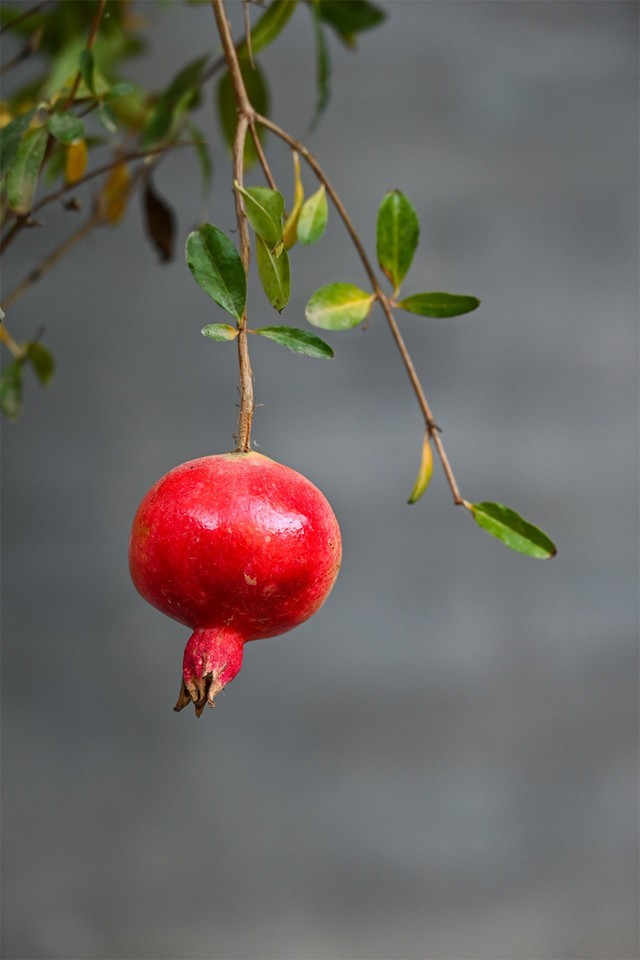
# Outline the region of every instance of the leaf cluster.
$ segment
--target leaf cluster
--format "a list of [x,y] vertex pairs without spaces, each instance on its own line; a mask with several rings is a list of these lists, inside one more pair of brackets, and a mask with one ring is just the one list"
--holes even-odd
[[30,368],[38,381],[42,386],[48,386],[53,378],[55,363],[51,353],[37,338],[18,346],[11,362],[5,366],[0,377],[0,409],[3,415],[10,421],[16,420],[22,411],[24,388],[24,376],[26,368]]
[[[151,22],[146,9],[120,0],[111,0],[101,8],[100,0],[59,0],[25,9],[26,4],[7,2],[0,7],[0,26],[23,49],[15,65],[30,57],[36,67],[27,83],[13,85],[13,92],[0,105],[0,199],[2,206],[4,240],[31,221],[36,211],[52,197],[76,189],[104,169],[95,203],[98,225],[116,226],[124,216],[134,191],[141,186],[141,208],[146,235],[164,263],[173,257],[177,223],[170,202],[161,196],[151,180],[151,168],[167,150],[187,144],[195,151],[205,194],[210,190],[214,165],[208,140],[195,120],[207,102],[208,81],[218,75],[212,96],[220,129],[231,147],[237,116],[235,92],[223,58],[214,58],[205,51],[171,72],[158,89],[145,89],[127,74],[130,60],[148,50],[147,32]],[[384,14],[371,0],[272,0],[260,13],[251,27],[250,45],[244,37],[236,44],[240,65],[252,106],[264,116],[270,114],[270,87],[256,57],[282,34],[297,9],[308,11],[324,38],[318,50],[316,121],[329,100],[327,30],[352,48],[358,34],[383,22]],[[245,192],[247,215],[256,218],[257,261],[262,282],[272,305],[280,312],[289,300],[290,278],[287,250],[298,238],[303,245],[318,241],[326,221],[326,199],[320,190],[288,222],[285,236],[280,225],[278,243],[267,221],[282,223],[283,210],[270,209],[260,223],[262,198],[258,186]],[[248,137],[245,158],[247,168],[257,160],[256,148]],[[328,354],[312,343],[308,349],[317,356]],[[148,168],[133,165],[147,153]],[[82,203],[73,197],[67,208],[78,210]],[[8,372],[9,379],[23,369],[21,363]],[[306,342],[299,337],[292,348],[299,350]],[[43,188],[54,192],[43,196]]]
[[[59,0],[24,13],[24,7],[5,3],[0,10],[1,26],[25,43],[24,56],[36,55],[41,71],[0,106],[0,195],[2,211],[10,223],[1,243],[8,243],[41,206],[99,174],[103,175],[95,201],[94,222],[115,227],[125,214],[132,192],[140,185],[145,229],[162,262],[173,258],[176,228],[174,211],[154,185],[150,169],[165,151],[184,144],[195,149],[205,193],[210,188],[214,166],[207,139],[195,123],[195,115],[206,101],[207,80],[219,73],[214,97],[219,125],[230,148],[237,126],[237,94],[225,60],[203,53],[179,68],[159,90],[144,90],[126,77],[126,61],[144,50],[145,20],[125,2],[109,1],[109,16],[104,18],[105,0]],[[323,286],[308,299],[304,316],[312,327],[339,333],[368,323],[374,304],[379,303],[392,324],[392,309],[435,320],[459,317],[475,311],[481,303],[475,296],[429,291],[399,296],[419,245],[420,225],[416,211],[404,193],[393,189],[383,199],[378,210],[375,241],[378,266],[392,288],[384,293],[363,253],[362,257],[373,288],[367,291],[345,279]],[[280,315],[291,299],[291,248],[311,246],[323,238],[329,215],[327,192],[337,201],[323,175],[315,191],[306,197],[295,149],[293,200],[288,212],[283,195],[273,187],[233,185],[253,234],[254,264],[267,301]],[[272,0],[251,29],[236,45],[237,62],[252,109],[264,118],[270,114],[269,86],[256,56],[279,37],[298,7],[310,11],[315,32],[317,93],[312,127],[329,102],[331,68],[328,37],[331,33],[351,49],[360,34],[382,23],[386,13],[369,0]],[[250,329],[247,325],[247,278],[242,259],[233,241],[214,224],[203,224],[186,239],[186,260],[194,278],[207,295],[236,323],[208,322],[200,332],[211,341],[228,342],[250,333],[311,358],[332,359],[333,348],[310,331],[282,324]],[[455,501],[465,506],[479,526],[514,550],[536,557],[553,557],[556,548],[545,534],[500,503],[463,501],[452,481]],[[15,420],[21,409],[25,368],[31,368],[41,385],[50,383],[55,361],[38,336],[18,345],[2,326],[1,339],[13,354],[0,383],[0,407],[6,416]],[[447,467],[437,432],[424,403],[426,425],[419,470],[408,503],[416,503],[428,489],[433,471],[433,445]],[[252,137],[246,137],[244,171],[259,159]],[[39,187],[61,184],[50,196],[38,199]],[[106,154],[111,161],[98,167],[93,157]],[[254,133],[262,138],[265,128],[260,123]]]
[[[244,199],[246,216],[255,234],[257,268],[264,292],[273,307],[281,312],[289,299],[290,273],[286,236],[291,247],[297,238],[308,244],[320,239],[326,226],[328,210],[324,183],[305,203],[297,157],[294,157],[294,207],[287,224],[283,224],[285,204],[281,194],[271,188],[234,186]],[[435,292],[416,293],[399,300],[399,291],[412,265],[419,241],[420,225],[416,211],[405,195],[395,189],[384,197],[379,207],[376,226],[376,250],[379,267],[393,287],[393,295],[386,300],[388,306],[429,318],[451,318],[467,314],[478,308],[480,301],[473,296]],[[191,234],[187,242],[187,260],[195,280],[210,297],[239,323],[244,323],[246,307],[246,277],[239,253],[229,238],[216,227],[206,224]],[[305,310],[306,319],[314,327],[332,331],[350,330],[367,320],[376,301],[385,296],[378,287],[371,293],[349,282],[336,282],[323,286],[310,297]],[[504,505],[487,502],[473,504],[461,500],[480,527],[512,549],[533,557],[546,558],[555,555],[555,546],[544,533]],[[249,331],[310,357],[331,358],[333,349],[322,340],[298,328],[278,326]],[[408,501],[411,505],[421,499],[430,484],[433,471],[432,427],[425,432],[418,475]],[[208,338],[219,341],[234,340],[239,330],[225,323],[206,325],[201,332]]]

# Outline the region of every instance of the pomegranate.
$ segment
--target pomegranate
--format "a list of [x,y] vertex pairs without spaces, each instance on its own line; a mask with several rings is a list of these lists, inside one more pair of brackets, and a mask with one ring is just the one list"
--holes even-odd
[[248,641],[277,635],[292,629],[312,616],[325,601],[336,579],[341,560],[341,535],[335,515],[323,494],[301,474],[256,452],[209,455],[177,466],[158,481],[145,496],[136,513],[132,528],[129,552],[130,572],[136,589],[151,605],[194,630],[186,646],[183,661],[183,680],[175,711],[193,702],[197,716],[236,675],[242,664],[244,644]]

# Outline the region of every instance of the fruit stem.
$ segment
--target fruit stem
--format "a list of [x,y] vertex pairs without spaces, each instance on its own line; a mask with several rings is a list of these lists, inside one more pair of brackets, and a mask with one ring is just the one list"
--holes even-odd
[[[238,118],[233,143],[233,164],[236,214],[240,243],[240,254],[245,272],[248,276],[250,257],[250,239],[247,219],[245,215],[243,199],[240,191],[243,185],[244,148],[248,130],[252,126],[255,113],[248,97],[223,0],[211,0],[213,10],[238,107]],[[251,428],[254,411],[253,378],[248,348],[246,308],[238,322],[238,349],[240,388],[240,407],[238,421],[237,452],[249,452],[251,445]]]

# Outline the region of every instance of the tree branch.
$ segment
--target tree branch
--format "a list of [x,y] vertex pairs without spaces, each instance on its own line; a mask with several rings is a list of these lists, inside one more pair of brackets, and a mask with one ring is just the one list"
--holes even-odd
[[29,288],[38,281],[68,252],[81,240],[91,232],[102,220],[102,214],[96,209],[88,219],[57,247],[35,268],[29,272],[17,286],[3,299],[3,305],[6,310]]
[[[233,144],[233,162],[235,190],[235,204],[240,243],[240,254],[245,273],[248,276],[250,258],[250,239],[247,219],[245,215],[243,200],[240,190],[243,184],[244,152],[247,133],[254,116],[254,111],[247,94],[224,5],[223,0],[212,0],[212,6],[226,61],[238,105],[238,119]],[[240,384],[240,407],[238,423],[237,451],[248,452],[251,446],[251,429],[254,410],[253,378],[248,348],[247,323],[246,307],[238,323],[238,349]]]
[[268,129],[302,155],[319,180],[323,184],[351,239],[377,299],[380,303],[424,418],[426,429],[435,446],[456,505],[464,505],[465,501],[462,497],[442,441],[439,429],[435,421],[420,380],[405,342],[392,311],[389,299],[379,284],[376,274],[360,239],[341,199],[314,155],[301,143],[272,121],[262,115],[255,113],[255,122]]
[[[98,6],[95,13],[91,26],[85,50],[90,50],[93,46],[105,8],[107,0],[99,0]],[[62,109],[63,111],[67,111],[74,101],[82,77],[81,70],[78,69],[69,95]]]
[[25,20],[44,9],[50,2],[50,0],[42,0],[42,2],[37,3],[32,7],[21,14],[17,15],[14,19],[3,25],[0,29],[0,35],[4,34],[6,31],[10,31]]
[[[99,226],[105,223],[105,216],[98,197],[95,207],[89,218],[47,256],[32,270],[18,284],[3,300],[4,307],[8,308],[32,286],[37,282],[67,253],[82,239]],[[125,186],[121,193],[131,194],[137,185],[149,171],[151,164],[140,163]],[[108,171],[117,164],[109,164]],[[119,194],[112,199],[118,199]]]

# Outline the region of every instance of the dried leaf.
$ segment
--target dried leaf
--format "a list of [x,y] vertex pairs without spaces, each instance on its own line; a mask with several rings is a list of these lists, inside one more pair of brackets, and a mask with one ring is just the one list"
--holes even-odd
[[118,163],[109,173],[104,183],[99,200],[100,208],[104,220],[111,225],[117,224],[122,218],[126,209],[129,197],[130,176],[126,163]]
[[65,181],[68,185],[72,185],[80,180],[84,174],[88,161],[88,153],[86,140],[83,138],[69,144],[66,150],[65,163]]
[[149,176],[146,183],[143,198],[145,224],[147,233],[159,255],[162,262],[167,262],[173,259],[174,253],[175,229],[175,216],[173,210],[163,198],[155,189]]

